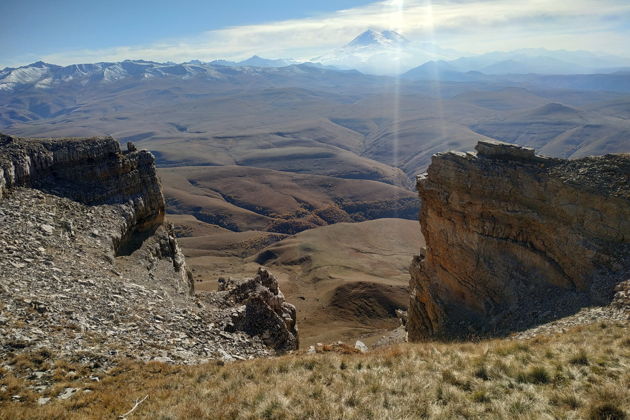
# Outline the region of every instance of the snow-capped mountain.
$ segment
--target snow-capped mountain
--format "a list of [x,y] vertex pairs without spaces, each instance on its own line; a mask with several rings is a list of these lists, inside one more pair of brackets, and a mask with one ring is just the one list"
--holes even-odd
[[[64,84],[75,84],[81,86],[108,83],[123,80],[144,80],[160,78],[166,78],[189,79],[197,77],[213,80],[227,79],[236,75],[253,74],[288,67],[298,67],[285,60],[268,60],[255,56],[240,63],[220,62],[205,63],[195,60],[180,64],[172,63],[162,63],[140,60],[128,60],[121,62],[104,62],[92,64],[77,64],[64,67],[39,61],[29,65],[16,68],[6,68],[0,71],[0,91],[12,91],[16,89],[33,87],[43,89],[50,88]],[[292,71],[300,71],[299,67]]]
[[409,42],[406,38],[394,31],[386,30],[380,32],[371,29],[362,33],[345,46],[351,48],[370,47],[379,46],[385,48],[397,47],[409,44]]
[[255,55],[243,61],[238,62],[223,60],[217,60],[210,62],[210,64],[234,67],[244,66],[255,67],[284,67],[295,64],[300,64],[300,62],[294,60],[282,59],[269,59],[263,58],[257,55]]
[[379,31],[371,29],[360,34],[350,42],[342,47],[311,60],[311,61],[346,69],[356,69],[365,73],[381,75],[394,75],[399,74],[430,60],[443,59],[452,59],[457,56],[449,51],[443,50],[433,43],[413,43],[397,32],[389,30]]
[[140,60],[122,62],[86,64],[76,64],[63,67],[42,62],[38,62],[17,68],[6,68],[0,72],[0,90],[11,90],[22,87],[48,88],[65,83],[77,83],[82,85],[98,82],[111,82],[127,78],[140,79],[147,79],[169,75],[176,75],[185,79],[206,71],[203,67],[192,63],[179,64],[167,63],[157,63]]

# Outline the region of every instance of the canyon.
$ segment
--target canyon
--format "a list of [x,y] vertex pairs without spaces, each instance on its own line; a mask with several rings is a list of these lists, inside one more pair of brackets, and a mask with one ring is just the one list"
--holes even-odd
[[[108,135],[153,153],[165,197],[165,209],[199,291],[216,291],[218,277],[249,277],[264,260],[271,268],[288,300],[299,307],[302,345],[361,339],[368,344],[399,324],[393,310],[407,307],[408,263],[423,243],[416,219],[419,207],[413,179],[428,168],[432,155],[446,150],[469,151],[480,140],[495,139],[532,147],[546,155],[572,159],[592,155],[626,152],[629,128],[627,74],[585,75],[591,82],[570,76],[502,77],[485,77],[481,80],[418,80],[378,76],[309,65],[263,67],[254,64],[229,67],[208,63],[164,64],[137,61],[58,67],[42,63],[11,70],[10,74],[40,74],[42,80],[53,77],[52,84],[33,82],[0,90],[0,131],[17,136],[91,137]],[[338,310],[339,296],[360,297],[368,290],[393,292],[376,307],[372,302],[353,304],[355,311]],[[107,67],[121,77],[106,78]],[[371,240],[387,237],[383,245]],[[373,314],[388,314],[383,320]],[[392,241],[393,231],[401,239]],[[57,75],[72,75],[72,80]]]
[[[421,234],[416,220],[386,219],[331,223],[291,235],[270,231],[234,231],[202,222],[190,214],[167,215],[153,156],[129,143],[124,151],[112,137],[73,139],[26,139],[2,135],[0,143],[0,247],[4,252],[0,262],[0,418],[42,418],[129,417],[221,418],[289,416],[298,418],[335,417],[342,410],[355,418],[378,416],[449,418],[455,415],[505,417],[517,411],[537,417],[550,413],[559,417],[569,412],[598,419],[628,411],[628,321],[630,317],[630,283],[628,275],[628,180],[630,155],[609,155],[569,161],[536,155],[532,149],[492,141],[479,142],[476,153],[447,152],[435,155],[427,173],[417,180],[422,203]],[[329,340],[341,331],[349,337],[393,328],[389,320],[397,315],[405,324],[378,341],[308,345],[316,340]],[[407,317],[400,311],[410,297],[399,268],[409,264],[408,252],[422,249],[411,265],[411,298]],[[235,259],[218,278],[208,275],[228,251]],[[477,341],[482,335],[500,335],[517,332],[508,338]],[[214,253],[217,260],[205,261],[208,272],[199,272],[200,260]],[[304,341],[298,329],[298,320],[310,330]],[[584,307],[590,312],[574,320],[572,313]],[[449,342],[457,337],[474,338],[474,342]],[[184,258],[180,242],[186,245],[191,258]],[[229,192],[230,181],[219,186]],[[588,387],[605,386],[601,393]]]
[[0,420],[65,419],[347,419],[552,419],[630,420],[630,61],[624,41],[630,38],[630,2],[522,2],[420,1],[266,2],[196,2],[194,7],[174,2],[7,2],[0,3],[4,24],[0,74]]

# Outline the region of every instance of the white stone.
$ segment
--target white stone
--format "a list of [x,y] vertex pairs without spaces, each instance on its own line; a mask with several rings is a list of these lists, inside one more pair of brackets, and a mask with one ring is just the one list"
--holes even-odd
[[366,353],[369,350],[366,344],[365,344],[361,341],[357,340],[354,347],[362,353]]
[[64,400],[69,398],[77,392],[78,390],[79,389],[75,388],[67,387],[69,388],[65,388],[63,392],[60,394],[59,394],[58,398]]

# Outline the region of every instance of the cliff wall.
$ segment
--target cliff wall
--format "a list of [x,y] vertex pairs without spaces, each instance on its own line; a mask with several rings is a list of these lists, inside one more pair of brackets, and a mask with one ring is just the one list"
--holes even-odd
[[164,202],[152,155],[145,151],[137,151],[131,143],[124,152],[113,138],[69,139],[23,139],[0,135],[0,303],[0,359],[13,352],[28,352],[41,348],[53,351],[56,357],[67,357],[101,363],[123,357],[181,363],[194,363],[210,359],[232,360],[262,356],[295,349],[298,345],[295,308],[284,300],[272,275],[266,272],[243,282],[251,286],[239,292],[236,299],[226,291],[193,294],[193,281],[170,224],[164,222]]
[[410,341],[433,336],[460,336],[494,334],[516,330],[576,312],[580,307],[610,302],[616,284],[628,278],[630,271],[630,155],[609,155],[569,161],[536,156],[534,150],[504,143],[482,141],[476,146],[477,153],[443,153],[435,155],[426,174],[418,178],[417,186],[422,203],[420,222],[427,247],[411,264],[410,299],[408,331]]
[[21,139],[0,134],[0,200],[13,187],[32,187],[90,205],[128,203],[133,209],[126,214],[129,230],[136,228],[145,228],[162,223],[164,216],[164,202],[159,181],[157,177],[152,154],[146,151],[136,151],[132,145],[129,150],[122,152],[118,142],[110,137],[78,139]]

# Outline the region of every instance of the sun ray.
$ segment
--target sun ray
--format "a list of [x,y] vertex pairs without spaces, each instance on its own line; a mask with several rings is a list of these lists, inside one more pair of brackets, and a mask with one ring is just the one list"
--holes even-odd
[[[399,158],[400,127],[401,89],[401,61],[402,45],[398,44],[396,47],[395,72],[395,76],[393,94],[392,124],[393,138],[392,148],[393,164],[394,168],[399,168],[400,163]],[[394,8],[393,17],[390,22],[390,29],[399,31],[404,27],[404,0],[394,0],[393,3]],[[395,200],[397,201],[399,197],[396,195]],[[395,216],[398,217],[397,210]]]

